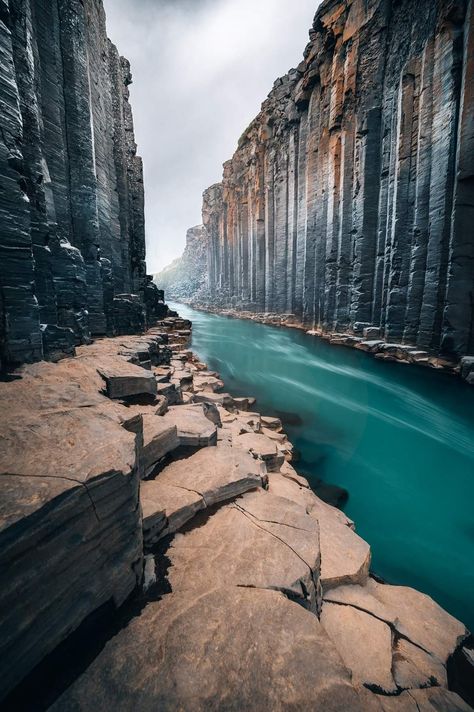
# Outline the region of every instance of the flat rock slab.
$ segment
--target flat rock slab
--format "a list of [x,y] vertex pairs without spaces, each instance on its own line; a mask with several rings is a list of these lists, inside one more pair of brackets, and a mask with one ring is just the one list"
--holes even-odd
[[145,394],[157,394],[157,383],[154,374],[141,367],[130,364],[124,362],[122,367],[117,365],[109,367],[103,366],[97,369],[105,381],[107,397],[117,399],[131,396]]
[[392,673],[392,635],[390,627],[383,622],[366,613],[349,606],[335,604],[324,602],[321,614],[321,622],[326,631],[340,654],[346,666],[352,671],[354,683],[362,685],[374,687],[386,693],[395,693],[397,689]]
[[152,603],[108,644],[88,669],[59,699],[51,709],[55,712],[89,712],[94,709],[126,712],[135,709],[145,712],[170,712],[188,710],[195,712],[248,711],[302,712],[308,710],[323,710],[327,712],[364,712],[359,697],[350,682],[350,675],[316,617],[278,592],[234,587],[227,587],[198,594],[169,594],[159,602]]
[[176,461],[165,467],[155,480],[146,481],[141,484],[140,495],[143,513],[144,542],[149,546],[163,536],[176,532],[200,510],[218,503],[238,496],[248,491],[262,486],[262,473],[258,465],[250,455],[239,451],[225,450],[215,447],[201,449],[191,457]]
[[227,410],[232,410],[234,407],[234,401],[231,395],[227,393],[216,393],[212,391],[205,391],[203,392],[199,392],[195,394],[195,401],[201,403],[209,402],[221,406]]
[[445,665],[448,658],[467,635],[466,627],[445,611],[428,596],[410,588],[380,584],[369,578],[364,586],[346,586],[327,592],[324,597],[330,601],[334,601],[351,605],[381,618],[393,624],[398,633],[436,658]]
[[165,416],[147,414],[143,416],[143,445],[140,454],[140,463],[142,476],[146,476],[151,473],[158,463],[167,454],[177,448],[180,444],[176,426],[171,422],[167,421]]
[[211,375],[205,375],[201,373],[196,373],[193,377],[193,385],[195,389],[200,389],[204,391],[209,391],[216,392],[220,390],[224,387],[224,382],[218,378]]
[[42,478],[49,477],[64,478],[85,484],[101,474],[118,472],[128,474],[135,468],[135,436],[119,426],[113,419],[96,411],[89,412],[89,408],[79,408],[74,410],[63,410],[47,413],[26,412],[23,418],[2,423],[2,446],[0,450],[0,473]]
[[143,517],[143,534],[145,546],[151,546],[166,534],[173,533],[178,530],[200,510],[206,506],[202,497],[196,492],[158,480],[143,481],[140,486],[140,499]]
[[217,444],[217,426],[206,416],[202,405],[184,405],[171,407],[163,418],[167,425],[173,425],[176,427],[180,445],[188,447],[204,447]]
[[318,583],[320,560],[318,523],[306,514],[299,506],[289,501],[274,496],[262,490],[244,495],[231,504],[223,507],[207,518],[204,523],[176,536],[168,552],[171,563],[168,576],[173,591],[195,589],[200,590],[224,584],[281,590],[299,599],[316,612],[319,602]]
[[262,478],[264,474],[259,464],[245,453],[226,449],[219,447],[209,447],[198,451],[190,457],[170,464],[158,476],[159,481],[191,490],[202,496],[207,507],[237,496],[253,489],[262,487]]
[[280,418],[269,416],[261,416],[262,427],[263,426],[267,428],[276,432],[281,432],[283,428]]
[[448,687],[447,673],[446,668],[439,660],[403,638],[399,638],[396,643],[393,653],[393,664],[392,668],[395,681],[399,688],[404,689],[428,687],[434,684],[444,687]]
[[291,478],[291,472],[286,471],[286,476],[276,473],[269,473],[269,491],[296,502],[306,510],[309,515],[318,521],[320,529],[321,555],[321,582],[324,591],[348,583],[363,583],[367,580],[370,564],[370,546],[352,530],[353,523],[339,510],[323,502],[308,488],[300,486],[297,481]]

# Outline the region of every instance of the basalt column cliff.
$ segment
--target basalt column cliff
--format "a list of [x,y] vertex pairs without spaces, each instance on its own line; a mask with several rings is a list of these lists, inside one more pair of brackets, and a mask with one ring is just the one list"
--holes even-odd
[[472,229],[474,218],[474,34],[472,2],[463,0],[325,0],[317,12],[302,64],[277,81],[257,117],[242,135],[233,158],[225,164],[223,182],[208,189],[204,195],[203,220],[209,234],[208,294],[198,296],[202,304],[256,312],[291,313],[308,328],[359,333],[372,326],[371,334],[457,359],[474,351],[473,308],[474,248]]
[[131,79],[129,64],[107,38],[102,0],[0,0],[0,358],[3,363],[19,363],[72,352],[75,344],[87,342],[91,335],[125,333],[146,327],[145,304],[150,316],[160,312],[159,295],[146,278],[142,165],[136,151],[128,89]]

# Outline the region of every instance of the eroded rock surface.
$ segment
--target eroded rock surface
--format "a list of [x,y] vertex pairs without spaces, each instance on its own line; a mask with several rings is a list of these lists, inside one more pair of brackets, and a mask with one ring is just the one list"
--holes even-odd
[[[132,703],[143,709],[261,709],[261,705],[283,710],[314,708],[375,712],[415,710],[468,709],[457,695],[447,690],[446,660],[465,640],[465,628],[427,597],[410,589],[378,583],[370,574],[370,547],[354,532],[354,523],[340,511],[321,501],[289,462],[293,454],[280,420],[260,416],[251,398],[213,402],[216,373],[211,373],[185,347],[190,325],[177,318],[164,320],[144,336],[101,340],[78,349],[77,358],[23,367],[20,380],[2,385],[0,418],[8,436],[3,457],[1,523],[2,569],[13,573],[0,591],[1,603],[13,612],[2,624],[2,692],[16,685],[29,690],[28,671],[102,603],[111,600],[118,606],[144,580],[140,610],[125,615],[127,626],[96,651],[95,659],[79,666],[67,691],[57,691],[55,709],[128,709]],[[133,366],[133,375],[175,386],[169,394],[122,392],[122,397],[109,398],[103,373],[119,374]],[[203,402],[171,405],[184,397],[200,396]],[[192,437],[194,448],[183,451],[184,439]],[[31,458],[30,443],[35,443],[37,458]]]
[[211,515],[204,526],[193,528],[188,532],[176,536],[168,554],[171,564],[168,576],[173,591],[201,589],[223,584],[280,590],[304,603],[313,611],[317,611],[319,592],[318,586],[320,554],[319,545],[319,532],[317,523],[295,504],[263,492],[245,495]]
[[174,593],[151,605],[109,644],[89,669],[58,701],[52,709],[59,712],[112,708],[124,711],[134,707],[144,711],[189,709],[196,710],[288,710],[323,709],[328,712],[363,712],[357,696],[350,683],[350,676],[316,617],[278,592],[258,589],[227,586],[200,593]]
[[163,536],[177,531],[200,510],[211,507],[220,502],[234,498],[249,490],[263,486],[263,471],[251,456],[239,451],[214,447],[203,449],[191,456],[172,463],[163,469],[155,479],[141,483],[140,498],[143,510],[144,543],[149,546]]

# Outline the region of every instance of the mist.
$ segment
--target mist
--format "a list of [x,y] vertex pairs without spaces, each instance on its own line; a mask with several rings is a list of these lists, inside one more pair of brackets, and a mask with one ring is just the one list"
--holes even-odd
[[132,64],[133,83],[130,87],[138,150],[144,160],[147,239],[147,263],[150,274],[158,271],[182,253],[187,228],[201,223],[201,200],[203,189],[221,180],[223,163],[232,156],[240,135],[259,110],[275,79],[300,63],[318,0],[189,0],[106,0],[108,35]]

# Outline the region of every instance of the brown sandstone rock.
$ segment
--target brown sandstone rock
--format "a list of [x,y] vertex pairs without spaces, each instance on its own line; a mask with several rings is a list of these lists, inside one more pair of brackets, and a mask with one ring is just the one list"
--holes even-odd
[[315,611],[319,603],[318,579],[320,561],[318,524],[297,505],[291,502],[262,491],[243,495],[233,503],[223,507],[209,517],[205,523],[175,537],[168,554],[171,564],[168,575],[172,590],[177,592],[190,589],[207,590],[211,587],[226,584],[281,590],[300,600]]
[[436,685],[447,688],[448,684],[446,668],[438,659],[427,653],[417,646],[404,639],[400,638],[396,643],[393,655],[393,673],[396,684],[403,689],[428,687],[432,685]]
[[180,446],[188,447],[205,447],[211,445],[215,445],[217,441],[217,427],[205,415],[202,405],[195,405],[191,405],[176,406],[170,407],[163,419],[167,426],[172,426],[176,427]]
[[180,444],[180,439],[178,435],[176,425],[164,416],[150,415],[145,415],[143,418],[143,447],[140,456],[140,463],[142,471],[142,476],[146,477],[151,473],[159,461],[168,453],[177,448]]
[[135,708],[143,712],[190,710],[197,712],[217,712],[223,710],[271,710],[277,712],[302,712],[311,709],[327,712],[364,712],[358,697],[350,682],[350,676],[316,617],[278,592],[235,587],[225,587],[202,593],[173,593],[150,605],[109,643],[85,673],[66,691],[52,708],[52,712],[88,712],[92,709],[112,709],[122,712]]
[[141,394],[155,394],[157,391],[156,379],[153,374],[139,367],[124,363],[123,367],[119,366],[108,368],[104,367],[99,369],[99,372],[104,379],[106,384],[107,397],[116,399]]
[[142,482],[140,488],[140,500],[143,516],[143,530],[144,544],[148,547],[156,543],[160,537],[177,531],[200,510],[205,507],[204,498],[197,492],[162,481],[159,479]]
[[200,510],[237,496],[252,489],[262,486],[262,471],[253,458],[244,452],[211,447],[202,449],[190,457],[173,462],[162,470],[155,480],[143,482],[140,489],[140,499],[143,511],[143,527],[145,545],[150,546],[163,536],[177,531]]
[[354,683],[371,687],[386,693],[394,693],[397,689],[392,673],[392,634],[388,625],[368,614],[353,607],[325,602],[322,609],[321,622],[340,654],[346,666],[352,671]]
[[402,692],[400,696],[395,697],[377,696],[380,706],[381,712],[472,712],[472,708],[466,703],[455,693],[439,687],[431,687],[426,689],[415,689]]
[[444,665],[448,658],[467,635],[465,626],[445,611],[429,597],[411,588],[381,584],[369,578],[364,586],[344,586],[325,593],[325,599],[353,606],[370,613],[392,624],[398,633],[434,657]]
[[276,444],[264,435],[257,433],[245,433],[234,438],[233,441],[234,446],[242,448],[248,451],[255,457],[262,460],[266,465],[269,472],[278,472],[284,460],[283,456],[279,454]]

